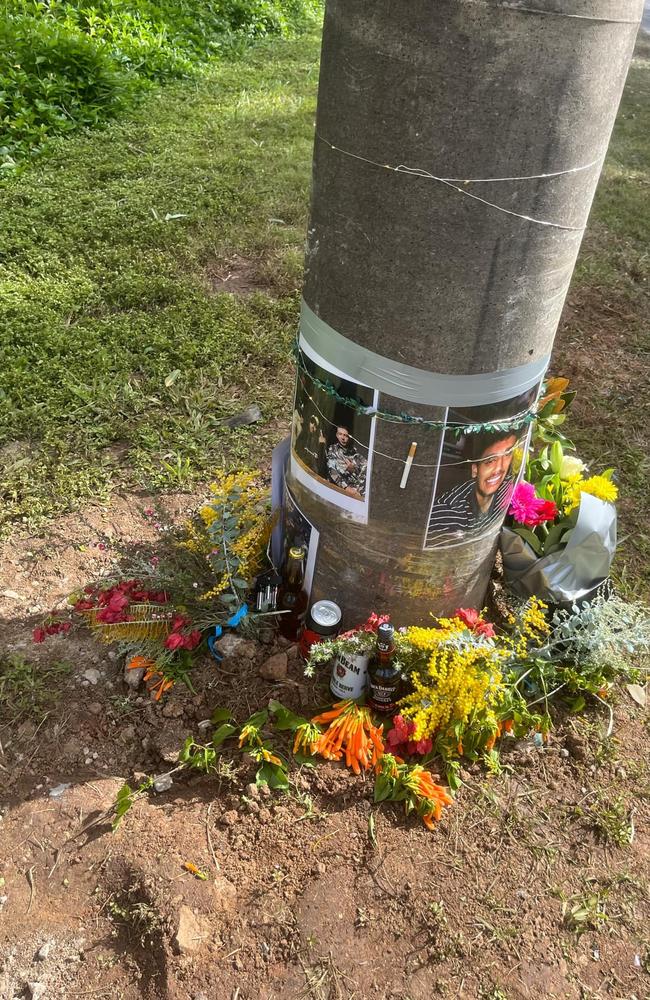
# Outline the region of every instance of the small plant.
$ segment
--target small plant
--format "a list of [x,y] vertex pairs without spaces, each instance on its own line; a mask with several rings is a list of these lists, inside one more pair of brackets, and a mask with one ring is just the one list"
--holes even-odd
[[15,718],[23,714],[33,714],[41,717],[57,700],[60,692],[55,688],[55,683],[71,672],[71,666],[63,662],[55,663],[47,666],[32,662],[17,654],[10,654],[5,657],[0,656],[0,712],[8,714]]
[[563,923],[569,929],[581,935],[588,930],[597,930],[608,918],[604,906],[605,895],[597,892],[584,896],[576,894],[563,901],[562,910]]
[[156,908],[146,901],[140,900],[135,900],[131,898],[138,890],[134,887],[120,898],[110,900],[107,909],[112,919],[126,926],[139,940],[140,944],[143,948],[151,944],[153,938],[163,929],[163,918]]
[[609,803],[602,799],[592,804],[588,812],[588,816],[594,829],[603,842],[613,844],[619,847],[629,846],[633,839],[634,831],[631,814],[622,798],[619,798]]

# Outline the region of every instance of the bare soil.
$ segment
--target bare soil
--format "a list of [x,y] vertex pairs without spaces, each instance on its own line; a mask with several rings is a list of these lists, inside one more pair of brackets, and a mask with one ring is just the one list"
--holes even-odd
[[[178,686],[162,705],[127,687],[117,654],[81,632],[32,646],[31,630],[48,610],[111,564],[130,543],[155,540],[146,497],[116,496],[111,505],[61,519],[43,537],[13,539],[0,548],[0,655],[20,655],[40,666],[70,665],[53,684],[51,704],[0,716],[2,807],[0,826],[0,998],[30,997],[29,983],[42,985],[44,998],[102,997],[155,1000],[273,1000],[281,998],[510,998],[643,998],[650,995],[650,973],[647,721],[624,691],[616,702],[614,739],[606,739],[607,713],[560,719],[547,747],[510,740],[502,747],[503,774],[489,776],[475,764],[463,773],[465,784],[433,834],[392,805],[378,811],[372,802],[372,783],[329,763],[296,772],[290,794],[268,794],[252,785],[255,766],[238,756],[220,777],[178,774],[170,791],[140,798],[114,834],[105,815],[122,783],[169,770],[186,735],[211,731],[200,726],[217,705],[230,707],[239,721],[274,697],[305,714],[329,701],[325,681],[306,682],[295,649],[275,640],[248,643],[239,656],[199,664],[194,677],[195,693]],[[631,844],[617,847],[604,822],[617,802],[634,831]],[[287,678],[274,684],[261,678],[258,668],[275,650],[288,653]],[[169,496],[164,502],[170,520],[182,519],[196,498]],[[204,882],[183,869],[188,860],[208,875]]]

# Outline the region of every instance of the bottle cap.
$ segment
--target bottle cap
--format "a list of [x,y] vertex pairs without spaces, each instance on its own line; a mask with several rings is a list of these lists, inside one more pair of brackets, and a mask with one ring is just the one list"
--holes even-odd
[[394,626],[390,622],[386,622],[379,625],[377,635],[378,641],[385,642],[391,642],[393,638],[395,630]]
[[304,559],[305,553],[303,548],[299,547],[291,547],[288,554],[290,558],[297,559]]

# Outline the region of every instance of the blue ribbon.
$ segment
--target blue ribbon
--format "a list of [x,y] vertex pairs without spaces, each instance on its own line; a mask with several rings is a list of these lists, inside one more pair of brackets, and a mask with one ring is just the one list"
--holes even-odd
[[[215,626],[214,634],[208,637],[207,643],[210,653],[217,662],[221,662],[224,658],[215,650],[215,645],[217,641],[223,634],[223,627],[220,625]],[[246,604],[242,604],[232,616],[225,622],[225,626],[234,628],[238,626],[241,621],[248,613],[248,608]]]

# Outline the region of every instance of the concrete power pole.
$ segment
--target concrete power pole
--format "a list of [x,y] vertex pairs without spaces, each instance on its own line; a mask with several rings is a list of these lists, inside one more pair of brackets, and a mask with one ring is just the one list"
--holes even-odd
[[351,625],[372,610],[390,610],[396,622],[414,622],[464,606],[482,607],[513,472],[513,451],[522,446],[546,367],[620,101],[644,0],[327,0],[313,164],[313,181],[291,456],[287,474],[289,539],[309,547],[307,566],[312,599],[333,598]]

